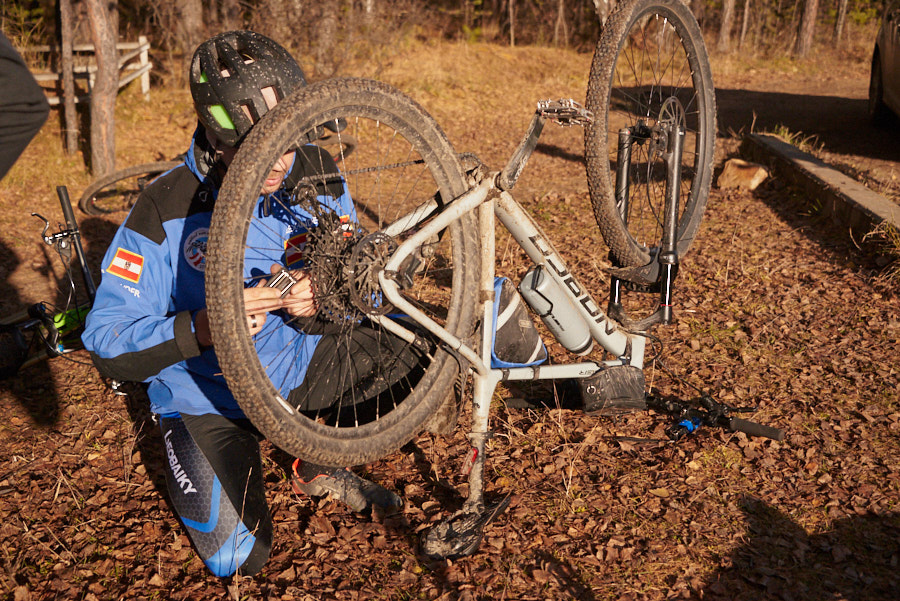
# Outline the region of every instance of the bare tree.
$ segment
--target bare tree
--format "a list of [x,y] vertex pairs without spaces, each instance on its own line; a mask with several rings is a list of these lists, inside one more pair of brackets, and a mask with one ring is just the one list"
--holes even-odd
[[118,57],[116,45],[118,36],[117,0],[85,0],[87,8],[97,64],[96,78],[90,95],[91,101],[90,119],[91,123],[90,145],[91,151],[91,170],[95,177],[115,170],[115,104],[118,88]]
[[797,39],[796,54],[797,58],[805,58],[809,53],[812,48],[815,29],[815,25],[818,9],[818,0],[805,0],[803,12],[800,24],[799,34]]
[[706,13],[706,6],[704,0],[690,0],[689,3],[691,10],[699,24],[703,27]]
[[723,13],[718,36],[717,49],[721,52],[728,52],[730,49],[730,37],[734,19],[735,0],[724,0],[723,9]]
[[374,20],[376,13],[376,4],[375,0],[363,0],[364,16],[364,22],[367,27],[371,26]]
[[513,47],[515,46],[515,0],[508,0],[508,12],[510,27],[510,46]]
[[741,31],[739,41],[739,49],[742,50],[745,46],[746,38],[748,30],[751,5],[751,0],[745,0],[743,10]]
[[60,66],[62,74],[62,95],[65,133],[65,148],[68,155],[76,152],[78,140],[78,126],[75,100],[73,46],[73,25],[74,21],[71,0],[60,0],[58,5],[60,24],[60,34],[61,56]]
[[339,10],[339,0],[323,0],[320,7],[321,13],[317,26],[316,61],[315,67],[318,75],[330,76],[334,74],[336,67],[334,52],[338,30]]
[[560,46],[560,33],[562,36],[562,46],[567,47],[569,42],[569,35],[565,13],[566,11],[565,0],[558,0],[557,5],[557,17],[554,28],[554,43],[556,46]]
[[203,5],[201,0],[179,0],[177,4],[175,28],[178,41],[184,56],[184,62],[181,77],[186,79],[194,49],[205,39],[206,34],[203,24]]
[[836,46],[841,42],[848,6],[848,0],[838,0],[838,8],[833,35],[833,41]]
[[601,28],[605,25],[609,16],[616,6],[615,0],[593,0],[593,2]]
[[[240,18],[241,8],[239,0],[218,0],[216,13],[215,17],[221,31],[237,29],[241,27]],[[214,8],[208,5],[208,9]]]

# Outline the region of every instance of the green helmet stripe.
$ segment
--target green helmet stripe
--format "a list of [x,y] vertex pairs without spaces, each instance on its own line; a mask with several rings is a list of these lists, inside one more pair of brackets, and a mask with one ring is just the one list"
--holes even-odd
[[222,105],[214,105],[209,107],[210,113],[211,115],[222,128],[235,130],[236,128],[232,120]]
[[[222,128],[227,129],[236,130],[236,127],[223,105],[211,105],[209,108],[210,113],[213,118]],[[200,81],[202,83],[208,82],[205,72],[201,72]]]

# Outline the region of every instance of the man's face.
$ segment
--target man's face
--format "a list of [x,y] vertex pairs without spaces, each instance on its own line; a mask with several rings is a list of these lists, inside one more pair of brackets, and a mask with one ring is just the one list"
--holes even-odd
[[283,155],[278,159],[264,182],[261,190],[261,194],[271,194],[279,189],[293,162],[296,153],[292,151]]
[[[295,155],[294,150],[286,153],[275,162],[261,189],[261,194],[269,194],[278,190],[293,162]],[[216,139],[213,134],[207,131],[207,138],[215,150],[221,163],[227,168],[231,164],[239,148],[226,146]],[[270,111],[277,103],[277,98],[275,92],[272,88],[264,88],[262,92]],[[245,113],[250,117],[249,110],[244,106]],[[227,76],[227,70],[222,74]]]

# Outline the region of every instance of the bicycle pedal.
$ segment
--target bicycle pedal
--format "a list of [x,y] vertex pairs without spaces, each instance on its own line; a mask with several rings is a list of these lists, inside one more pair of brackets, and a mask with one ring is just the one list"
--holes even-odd
[[562,126],[585,125],[593,121],[593,114],[573,99],[560,99],[558,100],[542,100],[537,103],[537,111],[541,116],[550,120]]

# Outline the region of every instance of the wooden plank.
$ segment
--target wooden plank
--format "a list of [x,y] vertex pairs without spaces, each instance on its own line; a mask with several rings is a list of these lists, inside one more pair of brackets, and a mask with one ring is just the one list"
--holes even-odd
[[[117,44],[117,50],[130,50],[119,57],[118,66],[120,71],[128,71],[128,75],[120,76],[118,87],[120,89],[132,81],[140,77],[143,95],[149,100],[149,73],[153,65],[148,61],[149,41],[141,35],[138,42],[122,42]],[[73,74],[75,78],[88,81],[88,88],[92,87],[93,75],[97,69],[96,65],[73,67]],[[32,73],[38,82],[54,82],[61,80],[61,74],[54,72]],[[48,45],[27,47],[25,51],[43,52],[60,51],[59,47],[52,47]],[[74,47],[74,51],[93,52],[95,47],[91,44],[82,44]],[[56,96],[48,96],[48,101],[51,106],[56,106],[60,104],[60,99]],[[81,103],[89,101],[89,94],[75,97],[75,103]],[[140,59],[138,63],[130,62],[135,59]]]

